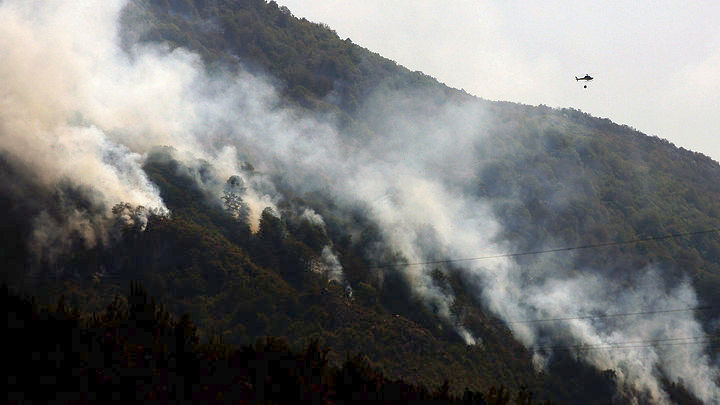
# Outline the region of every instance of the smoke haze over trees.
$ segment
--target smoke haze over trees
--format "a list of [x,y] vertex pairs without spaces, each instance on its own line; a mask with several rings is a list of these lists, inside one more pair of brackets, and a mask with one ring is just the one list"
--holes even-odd
[[[5,281],[52,296],[62,291],[90,309],[99,309],[127,280],[140,279],[177,313],[190,312],[202,328],[241,344],[264,335],[284,336],[297,345],[318,338],[338,352],[362,350],[392,377],[438,385],[449,374],[461,389],[527,385],[546,399],[583,403],[594,394],[620,402],[672,403],[680,391],[707,403],[719,400],[717,341],[720,298],[720,236],[717,232],[549,254],[449,262],[458,259],[627,241],[720,228],[720,165],[706,157],[573,109],[554,109],[485,101],[447,87],[337,37],[330,28],[294,18],[289,10],[263,1],[95,1],[52,4],[6,0],[0,3],[0,163],[4,237],[0,257],[5,260]],[[604,315],[640,313],[645,315],[609,318]],[[639,342],[629,349],[611,346]],[[518,322],[561,318],[552,322]]]

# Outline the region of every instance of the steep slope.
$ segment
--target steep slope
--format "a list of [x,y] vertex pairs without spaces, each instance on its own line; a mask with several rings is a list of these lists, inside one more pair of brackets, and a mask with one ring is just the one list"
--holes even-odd
[[[9,315],[4,367],[8,380],[8,400],[13,401],[49,401],[88,402],[168,400],[201,403],[252,402],[288,403],[302,401],[322,402],[330,404],[361,400],[405,401],[420,400],[447,403],[480,404],[503,404],[513,397],[520,403],[532,404],[532,395],[525,390],[514,393],[494,387],[485,393],[465,390],[461,396],[450,394],[447,383],[436,388],[411,384],[401,379],[390,379],[374,368],[367,358],[359,355],[347,358],[340,367],[332,366],[328,359],[329,351],[314,341],[300,351],[293,351],[284,340],[275,338],[258,339],[254,344],[235,348],[216,336],[201,344],[195,325],[189,315],[176,319],[136,284],[127,297],[116,297],[103,312],[89,314],[68,306],[63,297],[52,307],[39,306],[34,298],[21,297],[4,287],[0,293],[0,302]],[[43,390],[36,389],[38,379],[43,382]],[[30,360],[33,367],[25,367]]]
[[[176,313],[190,312],[204,330],[241,344],[265,335],[284,336],[298,346],[318,337],[338,353],[364,351],[391,377],[435,385],[450,377],[453,389],[527,386],[541,397],[573,403],[641,401],[669,402],[677,395],[694,395],[710,403],[717,394],[717,351],[714,347],[720,297],[720,237],[716,231],[720,225],[720,165],[709,158],[579,111],[487,102],[447,87],[337,37],[328,27],[293,18],[290,11],[262,1],[152,1],[134,1],[118,10],[95,4],[109,22],[121,14],[120,37],[114,38],[115,24],[98,32],[76,20],[66,48],[34,38],[48,72],[71,82],[43,100],[62,119],[48,119],[21,95],[44,94],[25,74],[6,65],[0,79],[29,87],[4,89],[0,133],[12,142],[2,142],[2,208],[10,214],[2,222],[6,280],[44,293],[50,301],[61,292],[88,309],[100,309],[130,280],[140,280]],[[0,5],[0,20],[8,30],[33,19]],[[51,24],[29,25],[29,32],[68,24],[48,11],[40,14]],[[17,144],[40,145],[56,136],[58,141],[27,156]],[[612,347],[638,341],[637,351]],[[41,125],[21,125],[26,114]],[[509,258],[506,254],[552,251]],[[557,251],[582,245],[596,248]],[[7,53],[20,63],[24,54]],[[463,259],[505,255],[488,260]],[[78,167],[78,160],[97,164]],[[78,12],[69,4],[67,16]]]
[[[491,134],[475,159],[484,165],[478,174],[480,194],[491,198],[520,197],[512,210],[530,207],[530,219],[513,231],[511,241],[523,240],[519,248],[527,251],[540,240],[559,238],[558,245],[568,246],[712,229],[718,228],[720,189],[720,168],[716,162],[701,154],[677,148],[668,142],[575,110],[553,110],[549,108],[484,102]],[[217,61],[225,48],[245,63],[258,66],[281,80],[280,85],[291,99],[303,103],[311,100],[314,107],[337,108],[351,115],[354,127],[368,128],[377,135],[387,132],[388,122],[375,120],[376,107],[371,112],[356,101],[401,89],[404,93],[433,97],[423,108],[437,108],[450,101],[467,100],[469,96],[441,85],[429,77],[410,71],[338,37],[329,27],[293,18],[289,10],[262,2],[202,3],[182,2],[170,5],[178,14],[167,14],[167,2],[137,3],[154,18],[154,27],[143,34],[146,40],[163,39],[199,52],[208,60]],[[693,246],[678,239],[670,239],[646,248],[639,263],[678,261],[698,283],[704,300],[717,305],[720,270],[718,240],[711,235],[698,246]],[[209,31],[206,21],[223,21]],[[505,218],[504,225],[509,228],[518,218]],[[562,218],[571,218],[574,224],[564,224]],[[582,183],[582,188],[572,190],[568,189]],[[552,205],[542,212],[542,204]],[[561,198],[563,207],[555,207]]]

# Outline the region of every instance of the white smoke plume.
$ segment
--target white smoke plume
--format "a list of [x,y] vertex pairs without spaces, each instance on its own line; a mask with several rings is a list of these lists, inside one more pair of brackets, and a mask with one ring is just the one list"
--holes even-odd
[[[265,206],[276,208],[282,197],[271,179],[279,179],[299,193],[323,190],[340,206],[363,207],[368,217],[378,225],[387,244],[413,266],[396,266],[418,297],[437,309],[438,314],[449,320],[453,294],[434,283],[431,270],[447,271],[443,266],[419,263],[450,258],[474,257],[508,252],[511,245],[496,241],[501,228],[491,209],[492,203],[475,194],[476,177],[486,163],[477,158],[489,131],[483,104],[468,98],[450,101],[438,90],[395,91],[381,86],[363,102],[362,114],[373,127],[371,132],[356,127],[340,133],[330,116],[314,116],[280,107],[280,101],[269,81],[245,73],[207,75],[197,54],[160,45],[121,44],[119,20],[125,0],[96,0],[65,2],[0,0],[0,152],[22,162],[50,188],[69,182],[92,193],[94,210],[71,210],[62,222],[43,214],[36,219],[36,244],[46,249],[57,246],[66,232],[82,233],[88,241],[104,239],[108,226],[96,217],[109,218],[112,205],[122,202],[162,212],[166,205],[141,168],[150,151],[159,146],[171,146],[174,156],[190,168],[209,161],[220,180],[236,176],[254,229]],[[484,262],[455,263],[477,286],[475,293],[499,316],[508,321],[603,313],[635,312],[646,308],[661,309],[698,305],[693,289],[686,281],[669,289],[658,280],[657,271],[649,270],[622,282],[596,275],[590,269],[577,273],[561,266],[567,259],[539,261],[530,268],[507,259]],[[601,369],[616,369],[622,381],[661,403],[669,400],[661,388],[660,374],[684,383],[698,397],[709,403],[718,401],[717,368],[699,345],[670,346],[659,349],[649,345],[635,349],[579,352],[579,356]],[[704,332],[691,313],[676,313],[672,316],[606,321],[579,319],[549,324],[507,323],[522,342],[534,347],[552,344],[607,344],[698,336]],[[321,258],[334,278],[342,280],[342,267],[331,245],[323,247]],[[227,189],[224,182],[202,183],[208,193],[220,200]],[[120,207],[119,216],[142,228],[142,216]],[[325,226],[321,216],[308,208],[302,215],[307,221]],[[470,345],[477,341],[461,324],[456,331]],[[256,168],[251,173],[241,168],[247,160]],[[538,365],[546,359],[544,350],[537,350]]]
[[[344,280],[342,265],[335,252],[331,244],[327,244],[322,249],[320,259],[330,281],[335,281],[342,284]],[[326,224],[321,215],[312,209],[305,207],[300,217],[305,220],[321,229],[323,233],[327,236]]]
[[[253,108],[264,108],[263,97],[274,97],[269,86],[258,80],[227,79],[234,83],[228,91],[224,78],[214,80],[207,77],[197,56],[179,49],[172,52],[162,46],[138,46],[128,53],[120,47],[119,19],[126,1],[49,2],[35,1],[5,1],[0,3],[0,151],[34,169],[38,178],[51,188],[66,181],[91,189],[96,203],[105,206],[102,214],[108,216],[113,205],[124,202],[158,212],[166,211],[157,189],[148,179],[141,167],[147,153],[157,146],[172,146],[180,158],[194,164],[204,159],[213,161],[221,176],[227,177],[238,172],[236,149],[217,140],[230,124],[223,113],[242,99],[240,94],[253,94],[253,105],[244,105],[246,114]],[[57,236],[62,228],[82,228],[85,236],[100,237],[102,232],[92,236],[80,222],[92,222],[87,213],[78,211],[62,225],[54,225],[38,217],[37,245],[51,240],[49,227]],[[255,214],[251,219],[255,225],[262,209],[271,204],[273,199],[252,189],[243,197]]]
[[[478,149],[485,146],[487,130],[479,102],[433,104],[434,94],[408,94],[384,91],[380,99],[371,100],[368,113],[375,121],[380,133],[388,136],[369,143],[370,154],[365,155],[350,183],[372,208],[369,213],[384,229],[391,244],[413,263],[446,258],[468,258],[512,252],[512,246],[495,241],[501,227],[488,207],[493,203],[479,198],[472,192],[473,180],[484,164],[476,159]],[[682,381],[693,394],[709,404],[719,399],[718,368],[705,352],[705,332],[691,311],[622,318],[575,319],[550,323],[509,322],[509,326],[520,340],[530,347],[545,346],[604,345],[605,349],[578,351],[577,355],[602,370],[612,369],[618,372],[618,381],[657,403],[670,403],[661,386],[660,375],[674,382]],[[663,284],[657,270],[626,269],[632,277],[609,276],[599,269],[575,270],[571,255],[541,256],[530,265],[517,263],[509,258],[455,263],[477,284],[476,292],[496,314],[507,321],[565,318],[573,316],[615,314],[697,307],[699,303],[688,280],[669,287]],[[438,289],[427,274],[427,266],[407,266],[406,276],[419,294],[440,305],[442,314],[452,298]],[[649,341],[677,344],[636,344],[633,348],[607,349],[612,344]],[[541,368],[551,350],[536,350],[537,363]],[[562,246],[545,240],[539,248]],[[565,195],[555,197],[559,205]]]
[[[663,375],[672,381],[682,381],[691,392],[708,403],[716,401],[719,393],[717,383],[718,370],[704,350],[705,332],[691,312],[661,312],[698,307],[698,302],[694,290],[686,280],[673,287],[666,287],[655,269],[647,269],[632,277],[620,279],[603,276],[601,271],[573,271],[569,268],[531,283],[522,280],[523,273],[537,269],[525,269],[507,261],[494,268],[477,266],[473,271],[483,285],[483,294],[490,307],[504,319],[510,321],[508,325],[522,342],[535,350],[535,358],[538,364],[543,365],[555,346],[564,346],[601,370],[614,369],[620,381],[647,395],[654,403],[671,403],[659,383],[658,376]],[[615,314],[631,314],[648,310],[659,312],[637,316],[611,316]],[[532,320],[553,320],[557,321],[536,322]]]
[[333,280],[342,283],[343,281],[342,265],[330,246],[326,246],[322,248],[321,256],[322,260],[328,269],[328,276],[329,280]]

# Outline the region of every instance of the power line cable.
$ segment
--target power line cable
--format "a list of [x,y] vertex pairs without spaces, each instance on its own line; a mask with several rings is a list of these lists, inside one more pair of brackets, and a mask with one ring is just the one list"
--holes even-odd
[[576,250],[599,248],[623,245],[670,239],[712,233],[720,233],[720,228],[714,228],[705,230],[670,234],[622,241],[609,242],[558,248],[542,250],[508,253],[465,258],[459,258],[405,263],[407,262],[397,262],[366,266],[370,269],[391,267],[396,266],[413,266],[437,264],[443,264],[484,260],[502,258],[509,258],[550,253],[565,252]]
[[532,346],[533,349],[560,349],[564,350],[579,349],[584,350],[599,349],[630,348],[653,347],[651,346],[661,345],[665,346],[669,345],[692,344],[696,344],[712,342],[719,342],[720,335],[703,335],[698,336],[674,338],[670,338],[643,340],[627,341],[611,343],[591,344],[564,345],[542,346]]
[[[365,266],[361,268],[370,269],[383,268],[397,266],[412,266],[436,264],[441,264],[476,261],[492,259],[517,257],[550,253],[566,252],[576,250],[599,248],[663,240],[689,236],[713,233],[720,233],[720,228],[714,228],[698,231],[678,233],[628,240],[624,241],[606,242],[592,244],[532,251],[517,252],[465,258],[456,258],[416,262],[396,262]],[[99,277],[106,278],[122,277],[123,276],[107,274]],[[25,277],[32,278],[42,278],[42,276],[36,275],[25,275]]]
[[636,349],[659,347],[678,346],[704,345],[707,344],[707,346],[712,348],[719,347],[720,340],[714,339],[703,340],[683,342],[653,343],[649,344],[629,345],[621,346],[608,345],[606,346],[592,346],[582,347],[583,346],[576,347],[572,346],[555,348],[552,350],[565,351],[570,351],[574,350],[581,351],[606,350]]
[[[365,267],[368,268],[380,268],[400,265],[409,266],[435,264],[451,263],[499,258],[517,257],[522,256],[561,252],[584,249],[598,248],[662,240],[705,234],[720,232],[720,228],[714,228],[698,231],[678,233],[621,241],[609,242],[543,250],[511,253],[465,258],[450,259],[410,263],[398,262]],[[702,306],[700,307],[662,310],[598,315],[586,315],[570,317],[524,320],[513,320],[507,321],[499,320],[491,323],[499,324],[503,323],[507,324],[536,323],[586,319],[597,319],[644,315],[707,310],[718,308],[711,306]],[[107,274],[98,276],[101,278],[110,279],[121,278],[122,276],[118,274]],[[32,275],[26,274],[25,277],[30,278],[45,278],[39,275]]]
[[706,343],[712,343],[707,345],[711,348],[717,346],[711,341],[696,341],[692,342],[666,343],[640,345],[616,346],[581,347],[555,348],[554,351],[576,351],[580,352],[601,351],[621,350],[638,349],[644,349],[673,346],[683,346],[706,345]]
[[700,306],[698,307],[672,309],[648,311],[644,311],[623,313],[619,313],[596,315],[586,315],[570,317],[523,320],[511,320],[507,321],[499,320],[493,323],[519,324],[526,323],[536,323],[560,321],[588,319],[609,318],[655,314],[682,312],[708,310],[718,308],[714,306]]

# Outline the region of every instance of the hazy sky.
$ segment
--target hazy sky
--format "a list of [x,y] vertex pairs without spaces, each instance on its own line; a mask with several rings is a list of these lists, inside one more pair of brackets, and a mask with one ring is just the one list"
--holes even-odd
[[[511,101],[534,105],[543,104],[554,107],[571,107],[633,127],[649,135],[657,135],[685,148],[701,152],[720,162],[720,1],[635,0],[606,2],[545,0],[539,1],[410,0],[277,0],[296,16],[328,24],[339,35],[414,70],[420,70],[451,86],[486,99]],[[587,73],[596,78],[586,89],[573,78]]]

